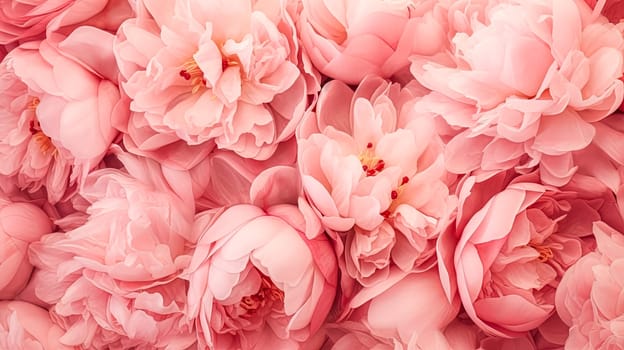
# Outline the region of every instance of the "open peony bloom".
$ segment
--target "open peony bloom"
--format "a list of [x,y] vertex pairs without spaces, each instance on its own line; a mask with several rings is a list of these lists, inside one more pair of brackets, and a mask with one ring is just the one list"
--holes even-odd
[[557,312],[565,323],[570,327],[569,335],[565,344],[566,349],[588,350],[593,349],[624,349],[624,331],[621,326],[624,319],[624,307],[622,300],[624,289],[624,235],[603,222],[595,222],[592,229],[597,241],[597,250],[581,258],[565,273],[557,290],[556,297]]
[[26,285],[29,280],[33,267],[29,261],[27,252],[30,243],[39,240],[41,236],[52,231],[52,224],[49,218],[40,208],[28,203],[13,203],[1,198],[0,203],[0,245],[0,300],[13,299]]
[[30,259],[38,269],[35,290],[36,296],[46,303],[52,304],[51,313],[66,332],[60,339],[63,344],[93,349],[114,348],[125,349],[135,347],[139,349],[170,348],[185,349],[195,341],[191,327],[184,324],[187,282],[177,277],[189,262],[185,247],[192,228],[193,212],[192,206],[186,205],[166,187],[164,177],[127,162],[128,174],[120,170],[109,168],[92,172],[87,178],[81,195],[90,203],[87,222],[70,231],[45,235],[40,242],[31,244]]
[[[138,11],[138,18],[126,21],[119,29],[115,52],[124,81],[123,88],[131,100],[130,107],[133,112],[127,127],[124,143],[132,152],[172,162],[179,156],[188,158],[190,154],[206,154],[215,143],[220,148],[229,149],[246,158],[265,159],[272,155],[279,143],[291,137],[307,106],[308,88],[304,76],[298,67],[299,55],[293,21],[284,1],[258,1],[144,0]],[[196,157],[178,166],[193,167],[201,158]]]
[[[458,242],[454,250],[454,263],[458,292],[467,315],[483,330],[490,335],[506,337],[517,337],[541,325],[554,313],[555,291],[564,272],[582,256],[593,248],[592,223],[597,220],[609,221],[618,226],[622,226],[613,194],[594,178],[575,176],[566,187],[559,189],[535,183],[538,175],[533,174],[517,178],[507,185],[498,177],[477,185],[473,177],[468,177],[460,188],[462,204],[458,218]],[[496,191],[492,197],[487,196],[489,191]]]
[[100,162],[117,133],[112,124],[118,118],[127,118],[127,113],[119,108],[120,94],[115,82],[116,76],[112,54],[112,34],[90,27],[81,27],[58,43],[48,40],[26,43],[13,50],[5,57],[0,68],[0,175],[7,177],[21,189],[32,193],[45,187],[49,202],[55,203],[62,199],[68,187],[76,183]]
[[344,244],[345,273],[365,285],[375,284],[386,277],[393,266],[397,266],[406,273],[417,267],[426,268],[435,260],[435,239],[448,224],[456,204],[449,192],[442,151],[442,142],[435,132],[432,119],[418,116],[412,102],[421,93],[416,83],[401,88],[399,84],[391,84],[380,78],[367,77],[354,93],[345,83],[334,80],[324,86],[315,112],[309,115],[300,128],[298,136],[299,148],[298,162],[305,194],[311,205],[321,218],[324,227],[340,235],[335,238]]
[[12,349],[67,350],[74,349],[60,343],[59,340],[63,333],[62,329],[51,320],[48,312],[44,309],[28,303],[20,301],[0,301],[0,348],[5,349]]
[[[471,1],[454,2],[447,6],[448,18],[463,18],[463,21],[450,21],[449,32],[454,33],[446,50],[434,55],[417,55],[412,58],[411,72],[420,83],[433,91],[418,107],[440,116],[456,131],[446,148],[447,168],[456,173],[467,173],[474,171],[482,180],[495,173],[512,168],[528,172],[539,166],[542,182],[559,186],[569,181],[575,170],[571,152],[583,149],[589,145],[596,132],[594,125],[620,107],[624,93],[624,85],[621,80],[624,67],[623,51],[624,41],[621,31],[603,17],[596,14],[581,0],[550,0],[508,1],[483,2],[480,6],[473,6]],[[469,18],[464,14],[469,8],[472,12]]]
[[445,33],[443,27],[434,19],[429,11],[437,1],[427,0],[394,0],[390,1],[380,0],[302,0],[303,9],[299,21],[299,29],[302,42],[312,62],[323,74],[350,84],[359,84],[366,75],[374,74],[388,79],[409,65],[408,55],[417,53],[426,54],[437,51]]
[[320,228],[317,218],[303,215],[294,205],[276,205],[263,210],[253,205],[236,205],[222,212],[206,211],[197,215],[194,230],[201,233],[188,270],[190,282],[188,298],[189,307],[188,316],[195,320],[200,333],[200,344],[211,349],[299,349],[321,327],[332,305],[336,290],[337,276],[337,266],[332,247]]

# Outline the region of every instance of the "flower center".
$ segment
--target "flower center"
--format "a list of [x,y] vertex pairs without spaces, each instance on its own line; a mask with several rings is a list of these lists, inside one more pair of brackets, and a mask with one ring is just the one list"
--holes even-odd
[[403,191],[405,186],[409,181],[409,177],[407,176],[403,176],[399,185],[396,189],[393,189],[390,193],[390,197],[392,201],[388,209],[381,213],[381,215],[385,217],[386,219],[389,218],[398,205],[398,201],[396,201],[399,197]]
[[[37,119],[35,114],[35,117],[30,121],[29,125],[29,129],[32,135],[33,140],[37,143],[42,153],[42,154],[46,155],[50,153],[53,155],[57,155],[57,150],[51,140],[48,136],[44,134]],[[34,97],[32,101],[28,104],[27,109],[35,113],[38,106],[40,102],[40,98]]]
[[180,76],[191,83],[192,87],[192,93],[198,92],[202,87],[206,85],[206,81],[203,76],[203,72],[198,66],[194,59],[190,59],[181,66],[182,69],[178,72]]
[[554,255],[551,249],[551,248],[544,244],[539,244],[529,243],[529,246],[536,250],[539,254],[538,260],[541,262],[545,262],[549,260],[554,257]]
[[359,158],[362,165],[362,169],[365,173],[367,177],[376,175],[381,172],[385,168],[385,164],[384,160],[379,158],[375,156],[373,149],[374,144],[370,141],[367,145],[365,150],[360,153]]
[[240,307],[244,309],[248,315],[253,315],[260,309],[262,309],[266,305],[275,302],[283,303],[284,297],[284,293],[274,285],[268,277],[262,276],[262,280],[261,285],[257,293],[252,295],[246,296],[241,299]]

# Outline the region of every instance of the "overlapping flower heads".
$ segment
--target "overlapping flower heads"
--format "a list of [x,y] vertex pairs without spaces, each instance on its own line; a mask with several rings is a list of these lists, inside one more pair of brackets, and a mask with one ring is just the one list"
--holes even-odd
[[401,349],[624,349],[624,268],[624,82],[624,3],[614,0],[134,0],[34,1],[6,0],[0,4],[0,349],[300,349],[304,350]]

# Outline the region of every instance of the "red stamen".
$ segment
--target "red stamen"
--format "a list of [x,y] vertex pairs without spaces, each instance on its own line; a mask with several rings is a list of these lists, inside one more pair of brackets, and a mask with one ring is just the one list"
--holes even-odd
[[398,195],[398,192],[396,190],[392,190],[394,191],[391,191],[391,198],[392,200],[397,199]]
[[223,71],[227,69],[229,66],[228,61],[226,59],[222,59],[222,69]]
[[385,162],[383,160],[379,160],[376,165],[375,170],[379,172],[383,170],[385,167]]
[[369,149],[371,149],[373,147],[373,143],[369,142],[366,147]]
[[363,171],[367,171],[368,170],[368,166],[366,165],[362,165],[362,167]]
[[401,185],[404,185],[409,182],[409,178],[406,176],[405,176],[402,178]]
[[384,218],[388,219],[391,214],[389,210],[387,210],[381,213],[381,214]]
[[372,176],[376,174],[378,172],[374,169],[370,169],[366,171],[366,175],[368,176]]

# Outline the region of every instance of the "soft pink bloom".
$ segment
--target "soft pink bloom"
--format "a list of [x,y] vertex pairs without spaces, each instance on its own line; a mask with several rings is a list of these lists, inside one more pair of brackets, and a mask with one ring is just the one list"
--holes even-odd
[[336,293],[337,273],[336,261],[332,247],[322,231],[317,218],[312,215],[305,215],[294,205],[276,205],[263,210],[253,205],[236,205],[226,210],[203,212],[197,215],[194,230],[201,233],[188,270],[190,282],[188,297],[188,316],[195,320],[200,333],[200,344],[213,349],[299,349],[318,331],[328,314]]
[[563,321],[570,327],[569,334],[565,344],[566,349],[592,350],[597,349],[624,349],[624,329],[622,325],[624,318],[624,306],[622,302],[624,295],[624,282],[622,278],[624,274],[624,235],[603,222],[594,222],[593,230],[597,243],[596,251],[581,258],[565,273],[557,290],[556,297],[556,303],[557,311]]
[[[434,92],[422,100],[419,109],[440,116],[453,128],[452,138],[446,147],[447,168],[456,173],[475,173],[482,180],[495,173],[513,168],[526,173],[539,166],[542,182],[558,186],[565,184],[576,170],[571,153],[589,146],[596,133],[594,124],[609,115],[621,105],[624,92],[624,85],[621,80],[624,67],[623,50],[624,40],[620,29],[592,11],[582,0],[550,0],[506,1],[480,2],[474,6],[471,1],[454,2],[439,9],[447,8],[448,18],[461,19],[449,22],[449,32],[454,33],[448,42],[448,48],[434,55],[417,55],[412,58],[411,72],[420,83]],[[469,18],[466,11],[471,11]]]
[[621,0],[584,0],[590,7],[595,9],[599,9],[601,14],[608,18],[612,23],[619,23],[624,17],[624,2]]
[[[99,21],[93,21],[101,25],[108,22],[114,22],[114,16],[121,11],[112,12],[111,9],[117,9],[126,8],[125,13],[129,8],[127,0],[83,0],[79,1],[69,0],[34,0],[30,1],[14,0],[5,0],[0,2],[0,44],[4,44],[35,39],[43,39],[46,28],[51,22],[55,22],[52,26],[58,27],[71,25],[91,20],[95,17],[100,17]],[[99,27],[114,30],[111,25]],[[103,17],[108,17],[106,21]]]
[[113,35],[91,27],[80,27],[58,43],[48,40],[26,43],[11,51],[3,60],[0,70],[0,174],[9,177],[21,189],[32,193],[45,187],[49,202],[55,203],[63,198],[68,187],[79,182],[86,173],[98,165],[117,133],[113,126],[114,120],[127,118],[127,112],[120,108],[120,93],[115,83],[117,74],[112,53]]
[[56,233],[44,236],[40,242],[30,244],[30,258],[39,270],[35,277],[39,284],[34,287],[36,296],[46,303],[52,304],[51,314],[66,331],[61,340],[64,344],[93,348],[125,349],[131,347],[139,349],[169,348],[184,349],[195,341],[191,325],[185,324],[186,291],[188,283],[177,277],[188,264],[187,239],[191,237],[193,206],[185,202],[171,191],[162,173],[128,157],[122,158],[126,170],[106,169],[94,171],[87,177],[81,194],[90,204],[87,210],[89,217],[83,225],[65,233]]
[[366,75],[374,74],[388,79],[409,65],[408,56],[415,53],[426,54],[438,51],[445,35],[444,29],[433,16],[430,11],[437,1],[429,0],[398,0],[390,1],[376,0],[372,1],[352,0],[302,0],[303,9],[298,24],[303,45],[312,62],[321,73],[349,84],[359,84]]
[[130,108],[133,112],[128,125],[123,127],[125,144],[131,152],[149,156],[187,169],[197,164],[216,144],[219,148],[231,150],[246,158],[265,159],[274,153],[278,144],[291,137],[308,104],[308,94],[315,94],[316,86],[310,87],[299,67],[299,50],[294,31],[293,19],[284,1],[255,1],[145,0],[139,3],[138,18],[126,21],[120,28],[115,46],[115,52],[124,82],[123,87],[131,101]]
[[37,349],[44,350],[67,350],[74,349],[60,343],[59,339],[63,333],[62,329],[51,320],[47,310],[25,302],[17,301],[0,301],[0,348],[5,349],[16,349],[33,350]]
[[[559,189],[535,183],[539,175],[532,174],[514,179],[511,183],[499,176],[480,184],[472,177],[467,177],[459,188],[461,203],[457,220],[457,246],[442,238],[440,248],[443,271],[452,271],[445,256],[454,255],[454,269],[458,292],[467,315],[487,334],[505,337],[516,337],[541,325],[554,313],[555,291],[563,273],[582,256],[590,251],[594,245],[591,228],[594,221],[604,220],[622,228],[622,222],[612,193],[594,178],[575,176],[566,187]],[[448,294],[453,296],[452,283],[444,284]]]
[[328,326],[328,334],[334,343],[333,350],[364,348],[355,344],[362,344],[366,348],[383,349],[429,349],[452,350],[445,341],[443,331],[458,314],[460,303],[457,297],[451,303],[447,300],[436,268],[424,272],[405,275],[396,273],[375,287],[363,289],[352,299],[348,309],[353,309],[346,320],[340,320],[337,324]]
[[31,274],[32,266],[28,259],[27,251],[30,243],[37,241],[43,235],[51,232],[53,228],[50,219],[40,208],[28,203],[13,203],[2,198],[0,203],[0,299],[12,299],[26,286]]
[[368,76],[360,85],[355,92],[345,84],[336,80],[327,83],[322,90],[316,110],[307,116],[298,132],[299,153],[298,162],[306,197],[319,216],[325,228],[329,229],[337,241],[339,255],[343,256],[343,277],[350,276],[364,285],[371,285],[383,280],[396,267],[405,272],[431,267],[435,262],[435,242],[439,232],[448,225],[456,205],[454,197],[449,195],[449,177],[444,168],[443,143],[437,135],[431,118],[417,114],[413,104],[421,92],[417,84],[410,84],[403,88],[398,84],[391,84],[380,78]]

